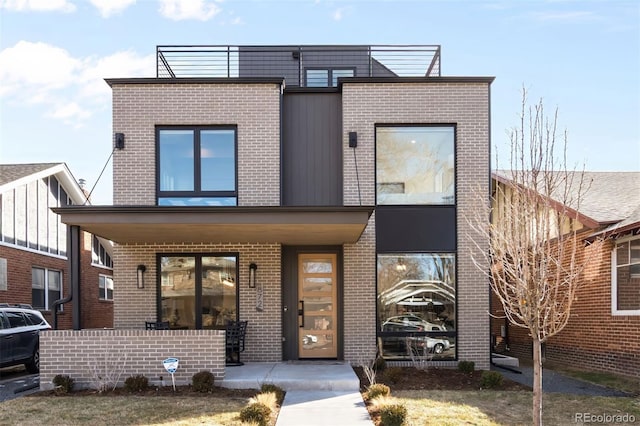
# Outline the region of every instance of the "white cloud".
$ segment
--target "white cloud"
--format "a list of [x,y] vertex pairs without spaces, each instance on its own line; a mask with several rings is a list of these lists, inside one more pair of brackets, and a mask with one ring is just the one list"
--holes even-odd
[[337,21],[339,21],[343,18],[344,8],[337,8],[333,13],[333,19]]
[[103,78],[155,76],[155,55],[140,56],[133,51],[122,51],[106,56],[74,57],[67,51],[55,46],[39,42],[20,41],[14,46],[0,51],[0,79],[3,83],[0,87],[0,96],[15,104],[29,105],[38,104],[45,108],[47,116],[62,120],[77,127],[92,115],[94,111],[109,107],[110,90]]
[[98,9],[100,13],[103,18],[107,18],[111,16],[121,12],[130,6],[136,3],[136,0],[90,0],[93,5]]
[[200,0],[160,0],[160,13],[165,17],[172,20],[191,20],[189,19],[205,21],[211,19],[221,11],[221,9],[214,1]]
[[76,11],[76,6],[72,3],[66,0],[0,0],[0,9],[4,8],[5,9],[15,11],[30,11],[43,12],[56,11],[69,13]]

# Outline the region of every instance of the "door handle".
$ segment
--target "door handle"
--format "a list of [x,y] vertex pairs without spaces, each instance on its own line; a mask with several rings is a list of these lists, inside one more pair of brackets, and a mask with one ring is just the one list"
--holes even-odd
[[298,310],[298,315],[302,317],[301,325],[298,327],[303,328],[304,328],[304,321],[305,323],[304,314],[304,301],[302,300],[299,301],[300,307]]

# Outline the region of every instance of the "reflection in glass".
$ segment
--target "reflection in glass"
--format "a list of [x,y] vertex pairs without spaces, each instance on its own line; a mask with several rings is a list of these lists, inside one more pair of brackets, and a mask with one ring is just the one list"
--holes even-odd
[[[235,256],[197,256],[184,257],[180,256],[167,256],[161,258],[161,291],[162,321],[169,321],[171,329],[195,329],[199,322],[203,328],[223,328],[227,320],[236,320],[237,275],[236,268],[237,260]],[[201,312],[196,311],[196,299],[200,300]]]
[[203,130],[200,134],[201,168],[201,191],[234,191],[236,186],[235,181],[235,130]]
[[332,289],[332,277],[305,277],[303,281],[303,292],[330,292]]
[[456,330],[455,254],[378,254],[378,328],[385,357],[392,358],[407,358],[412,350],[430,351],[441,359],[452,359],[456,356],[451,342]]
[[376,182],[377,204],[410,205],[455,204],[454,128],[450,126],[444,127],[429,126],[421,127],[376,127]]
[[193,150],[194,142],[194,132],[190,130],[161,130],[159,138],[160,180],[160,191],[190,191],[194,190],[194,154]]
[[303,273],[332,273],[332,261],[323,261],[317,260],[319,261],[307,261],[303,262]]

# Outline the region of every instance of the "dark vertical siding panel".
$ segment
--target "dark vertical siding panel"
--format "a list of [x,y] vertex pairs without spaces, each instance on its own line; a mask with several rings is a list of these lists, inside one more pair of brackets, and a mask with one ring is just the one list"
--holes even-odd
[[342,204],[342,145],[341,98],[339,93],[290,93],[284,95],[283,106],[283,183],[283,206],[336,206]]

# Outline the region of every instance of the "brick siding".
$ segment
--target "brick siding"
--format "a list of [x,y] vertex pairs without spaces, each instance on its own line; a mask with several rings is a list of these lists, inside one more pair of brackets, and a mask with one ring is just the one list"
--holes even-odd
[[159,385],[161,376],[167,386],[171,384],[171,379],[161,362],[168,357],[179,358],[179,367],[174,376],[177,384],[183,385],[191,383],[191,379],[194,374],[204,370],[212,372],[217,380],[224,379],[225,359],[225,336],[222,330],[182,330],[160,331],[132,330],[87,330],[73,331],[44,331],[40,337],[40,388],[44,390],[53,389],[52,379],[58,374],[71,376],[78,388],[88,388],[94,383],[96,372],[120,373],[119,385],[123,384],[127,377],[139,374],[144,375],[152,384]]
[[[375,124],[430,124],[457,123],[456,151],[457,259],[457,341],[458,360],[473,360],[479,369],[489,368],[489,282],[473,263],[470,253],[477,250],[469,237],[472,232],[463,214],[479,209],[477,193],[489,195],[489,83],[434,83],[405,84],[393,83],[343,83],[343,133],[344,205],[358,205],[361,197],[363,205],[375,205]],[[360,242],[345,247],[345,355],[353,356],[360,351],[366,354],[375,353],[375,334],[372,327],[363,332],[363,323],[375,324],[375,291],[372,287],[376,280],[375,235],[372,221]],[[360,185],[360,196],[358,190],[356,168],[348,141],[348,132],[358,132],[357,160]],[[355,260],[366,266],[349,272],[349,264]],[[357,323],[361,338],[349,328]]]
[[113,131],[125,133],[125,149],[115,151],[113,161],[113,205],[155,205],[156,184],[155,169],[155,125],[237,125],[238,206],[276,206],[280,204],[280,84],[212,84],[113,84]]

